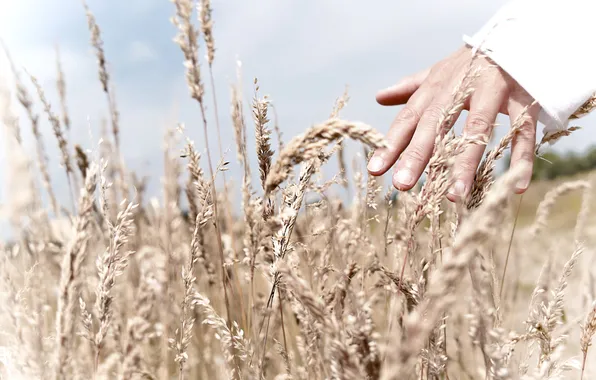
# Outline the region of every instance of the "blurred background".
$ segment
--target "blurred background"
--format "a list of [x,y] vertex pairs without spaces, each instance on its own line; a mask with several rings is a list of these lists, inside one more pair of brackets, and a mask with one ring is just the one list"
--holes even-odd
[[[214,71],[224,145],[231,162],[230,175],[238,183],[240,170],[235,161],[235,149],[229,109],[229,86],[236,81],[236,60],[241,60],[247,123],[251,129],[249,105],[253,94],[253,78],[259,78],[261,96],[268,93],[277,111],[277,120],[286,141],[311,125],[327,118],[337,97],[349,86],[350,102],[342,113],[343,118],[363,121],[385,133],[398,109],[381,107],[374,101],[375,92],[394,83],[402,77],[430,66],[461,46],[463,34],[473,34],[505,1],[482,2],[471,0],[429,0],[422,2],[386,0],[357,1],[335,0],[306,1],[246,0],[213,0],[216,53]],[[124,159],[130,169],[150,177],[148,194],[159,195],[165,130],[183,121],[200,152],[203,148],[199,109],[188,95],[180,49],[171,41],[177,31],[169,20],[175,8],[168,0],[87,0],[99,24],[121,118],[121,136]],[[26,70],[39,79],[53,105],[58,108],[56,85],[56,46],[60,49],[62,64],[66,75],[67,97],[73,128],[70,139],[88,149],[96,149],[102,118],[108,118],[107,105],[98,80],[96,60],[90,44],[84,9],[80,1],[66,0],[0,0],[0,36],[10,51],[19,70]],[[66,203],[68,192],[60,164],[58,148],[49,124],[42,112],[41,127],[50,160],[50,171],[58,197]],[[596,134],[590,126],[596,119],[594,115],[576,123],[587,127],[560,141],[552,148],[556,152],[584,152],[594,141]],[[5,168],[10,162],[3,147],[0,156],[0,204],[7,202],[5,189],[12,184]],[[23,136],[33,155],[34,144],[27,118],[21,118]],[[501,117],[495,137],[502,136],[509,123],[508,117]],[[2,81],[11,82],[5,58],[1,55]],[[361,152],[348,144],[347,158]],[[326,174],[337,172],[337,165],[330,162]],[[209,121],[213,127],[212,146],[217,147],[215,124]],[[248,137],[249,149],[255,144],[252,132]],[[207,104],[211,105],[211,91],[207,91]],[[23,72],[23,82],[31,84]],[[541,160],[540,165],[552,166]]]

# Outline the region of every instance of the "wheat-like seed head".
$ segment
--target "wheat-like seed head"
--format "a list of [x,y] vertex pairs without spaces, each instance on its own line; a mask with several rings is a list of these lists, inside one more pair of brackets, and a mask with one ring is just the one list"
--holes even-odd
[[[39,168],[32,168],[26,154],[28,139],[11,107],[10,92],[0,83],[0,111],[6,134],[10,179],[0,212],[8,217],[13,239],[0,239],[0,377],[75,379],[278,379],[494,379],[564,379],[572,363],[563,359],[582,353],[585,379],[593,371],[589,348],[594,331],[596,309],[583,310],[592,296],[593,269],[585,265],[587,286],[582,286],[582,302],[574,302],[579,285],[574,272],[582,253],[591,257],[591,180],[577,179],[557,187],[545,182],[538,187],[550,187],[536,212],[536,222],[527,224],[531,195],[525,197],[515,236],[510,231],[512,188],[524,168],[513,168],[493,184],[496,164],[526,121],[525,112],[480,166],[470,198],[449,207],[444,198],[453,181],[452,169],[457,156],[471,144],[486,144],[490,136],[456,136],[451,127],[474,90],[479,56],[475,54],[435,126],[437,134],[424,185],[409,192],[388,191],[382,199],[380,179],[367,175],[362,168],[373,149],[385,146],[384,138],[369,125],[337,118],[348,100],[347,90],[336,102],[329,120],[311,127],[284,145],[273,103],[256,88],[251,105],[256,141],[254,151],[249,145],[251,131],[245,123],[241,75],[232,90],[231,121],[237,147],[240,177],[223,177],[223,192],[217,177],[236,164],[227,162],[221,149],[218,167],[212,167],[209,145],[212,117],[217,115],[216,95],[203,88],[200,63],[199,33],[203,34],[212,90],[216,88],[212,3],[204,0],[174,0],[176,43],[182,52],[185,81],[202,118],[204,152],[170,128],[164,137],[162,191],[156,194],[153,180],[127,169],[119,150],[119,116],[98,22],[85,4],[92,47],[98,62],[99,83],[107,98],[113,139],[102,119],[102,140],[95,152],[75,144],[76,165],[85,183],[81,190],[75,179],[72,187],[79,194],[79,210],[58,221],[62,208],[50,185],[50,167],[34,102],[12,66],[16,79],[16,95],[33,134]],[[56,82],[61,109],[57,113],[34,78],[34,84],[66,163],[70,122],[66,102],[65,76],[58,57]],[[575,226],[546,233],[555,217],[555,203],[579,204],[579,197],[560,198],[580,189],[582,202]],[[498,274],[510,249],[513,266],[504,296],[497,296]],[[347,177],[348,137],[360,145],[352,161],[353,177]],[[275,130],[280,143],[274,160],[270,130]],[[263,192],[253,188],[251,171],[257,170]],[[533,292],[531,286],[542,262],[547,263]],[[36,189],[37,178],[46,184],[43,198]],[[136,189],[135,202],[126,201],[131,185]],[[326,169],[337,157],[341,169]],[[590,110],[592,98],[574,117]],[[214,100],[213,111],[205,105],[206,96]],[[570,134],[573,127],[543,141]],[[73,161],[66,173],[76,175]]]
[[40,100],[44,107],[44,109],[52,126],[54,134],[58,142],[59,148],[62,154],[62,163],[67,171],[67,175],[73,173],[73,172],[67,140],[63,133],[58,116],[53,111],[50,104],[45,95],[44,91],[35,77],[30,74],[30,78],[36,89]]
[[56,84],[58,92],[61,105],[62,121],[67,132],[71,130],[71,121],[69,116],[67,104],[66,99],[66,83],[65,76],[60,58],[60,51],[57,45],[56,47],[56,63],[57,77]]
[[310,160],[317,157],[321,149],[333,141],[343,137],[347,137],[361,142],[373,148],[385,147],[385,143],[382,135],[366,124],[355,122],[351,122],[335,119],[331,119],[324,123],[313,126],[304,134],[296,137],[285,146],[274,163],[266,182],[266,192],[270,193],[288,177],[289,172],[293,166],[302,162]]
[[210,0],[201,0],[198,5],[199,17],[201,24],[201,29],[206,46],[207,50],[207,57],[210,67],[213,63],[215,55],[215,49],[213,31],[213,23],[211,14],[212,12],[211,4]]
[[92,167],[85,183],[85,187],[81,192],[80,206],[74,233],[74,238],[70,243],[62,261],[56,322],[56,336],[59,337],[55,363],[55,379],[64,378],[68,360],[73,348],[72,336],[74,335],[76,314],[76,305],[78,298],[77,289],[83,281],[81,277],[81,269],[88,247],[87,243],[91,236],[89,229],[91,223],[94,203],[94,195],[97,183],[97,167]]
[[274,152],[271,150],[270,137],[271,132],[268,128],[267,124],[269,123],[268,114],[269,101],[267,97],[259,98],[258,95],[259,86],[256,78],[255,79],[255,93],[252,106],[253,114],[253,118],[255,125],[255,132],[257,152],[257,156],[259,163],[260,178],[264,190],[265,188],[265,182],[270,170],[272,158]]

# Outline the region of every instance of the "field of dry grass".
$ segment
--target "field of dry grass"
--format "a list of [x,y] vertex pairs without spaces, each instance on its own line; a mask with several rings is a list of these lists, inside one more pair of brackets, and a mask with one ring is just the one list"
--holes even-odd
[[[0,243],[0,362],[1,379],[541,379],[596,379],[596,353],[588,349],[596,327],[596,270],[592,268],[595,225],[592,175],[535,185],[522,197],[512,194],[518,171],[509,171],[495,179],[495,165],[507,149],[524,119],[515,120],[509,132],[487,155],[478,171],[471,197],[456,205],[445,201],[453,159],[469,144],[486,144],[484,137],[445,135],[437,139],[424,187],[397,196],[364,171],[365,158],[351,160],[343,140],[353,139],[368,153],[385,144],[382,134],[366,124],[340,119],[348,95],[339,97],[329,119],[307,129],[302,135],[283,141],[275,123],[270,122],[270,103],[255,79],[253,104],[243,104],[239,87],[232,89],[231,115],[237,147],[235,158],[243,169],[240,189],[232,189],[222,157],[219,121],[209,124],[205,97],[214,80],[212,69],[216,56],[209,0],[202,0],[196,10],[191,0],[172,0],[173,22],[180,32],[174,41],[181,49],[189,92],[201,114],[203,135],[217,134],[219,143],[201,155],[185,134],[184,125],[173,126],[165,138],[162,197],[149,199],[143,181],[128,169],[121,155],[119,112],[106,63],[100,28],[87,8],[91,44],[97,57],[99,78],[110,112],[110,132],[90,151],[68,140],[67,74],[58,69],[57,83],[61,104],[50,104],[34,77],[13,68],[16,88],[2,88],[2,117],[10,160],[12,202],[4,206],[16,239]],[[71,197],[71,204],[60,204],[51,183],[39,119],[48,118],[59,147]],[[473,73],[463,79],[437,128],[448,126],[474,88]],[[335,154],[340,165],[331,181],[324,181],[317,175]],[[37,140],[35,154],[26,153],[20,133],[30,129]],[[353,189],[350,203],[332,196],[332,189],[347,186]],[[246,135],[255,133],[257,145],[248,147]],[[346,177],[347,162],[354,162],[351,179]],[[16,117],[17,106],[28,115],[24,121]],[[258,157],[258,168],[248,164],[251,155]],[[257,182],[251,181],[251,172],[259,173]]]

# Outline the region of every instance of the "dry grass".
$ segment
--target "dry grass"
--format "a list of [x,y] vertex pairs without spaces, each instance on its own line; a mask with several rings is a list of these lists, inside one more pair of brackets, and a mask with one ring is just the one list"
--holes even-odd
[[[472,63],[442,116],[426,183],[421,189],[406,193],[383,192],[378,180],[360,171],[366,160],[354,158],[353,181],[348,181],[343,140],[354,139],[369,152],[385,144],[381,134],[365,123],[343,120],[339,116],[348,99],[347,92],[337,100],[329,119],[307,129],[303,134],[283,143],[277,122],[271,123],[268,115],[275,110],[256,82],[251,110],[257,147],[247,147],[248,126],[239,86],[232,88],[231,118],[242,172],[242,217],[233,217],[235,207],[225,180],[223,190],[216,188],[217,176],[223,176],[229,164],[222,160],[217,166],[207,145],[206,163],[188,138],[180,156],[182,125],[167,132],[164,159],[163,199],[145,202],[145,187],[121,160],[119,115],[107,68],[100,28],[85,5],[101,86],[107,98],[112,136],[90,151],[68,141],[71,128],[66,95],[67,78],[58,61],[57,76],[60,115],[51,108],[43,89],[31,74],[41,104],[36,104],[17,74],[14,93],[2,86],[2,119],[11,159],[11,181],[20,190],[11,192],[5,209],[16,236],[12,242],[1,242],[1,375],[13,379],[531,379],[594,378],[596,354],[589,347],[596,328],[596,286],[591,235],[595,225],[590,216],[592,180],[578,179],[566,183],[534,185],[521,204],[512,191],[519,169],[495,179],[494,168],[523,122],[522,116],[480,166],[470,200],[454,205],[443,200],[452,182],[450,172],[455,158],[469,144],[486,144],[486,136],[457,136],[446,132],[472,92],[478,71]],[[179,31],[174,41],[181,48],[190,96],[197,102],[205,135],[221,127],[208,125],[199,57],[206,52],[211,82],[216,51],[210,1],[203,0],[197,9],[191,0],[173,0],[173,22]],[[73,194],[70,208],[59,204],[49,177],[48,164],[62,162]],[[24,153],[20,124],[12,107],[18,103],[24,109],[37,142],[36,169]],[[45,110],[62,155],[50,162],[40,135],[37,108]],[[317,183],[315,176],[334,154],[340,155],[340,172],[329,182]],[[350,204],[330,196],[329,188],[347,186],[354,192]],[[50,201],[45,206],[34,181],[39,176]],[[250,168],[248,156],[257,156],[259,168]],[[259,182],[253,187],[251,172],[258,170]],[[511,233],[519,206],[520,222]],[[271,142],[273,128],[278,138],[277,146]],[[316,202],[304,204],[309,193]]]

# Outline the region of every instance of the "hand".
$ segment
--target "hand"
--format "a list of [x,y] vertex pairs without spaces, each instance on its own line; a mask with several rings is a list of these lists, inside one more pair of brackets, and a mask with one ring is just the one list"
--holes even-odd
[[[379,104],[389,106],[406,104],[404,108],[399,112],[386,136],[388,147],[376,151],[369,162],[368,169],[371,174],[377,176],[383,174],[400,158],[394,170],[393,183],[396,188],[403,191],[411,189],[420,177],[429,161],[433,150],[439,118],[443,110],[450,106],[454,88],[460,83],[470,65],[472,53],[470,48],[464,47],[431,68],[403,79],[393,86],[379,92],[376,98]],[[490,136],[498,113],[507,114],[512,122],[523,113],[524,107],[529,107],[523,126],[512,142],[511,167],[528,162],[528,168],[516,186],[516,193],[522,193],[528,188],[531,178],[534,155],[537,120],[540,108],[529,94],[512,78],[487,58],[479,56],[474,64],[480,66],[480,73],[472,85],[474,92],[463,107],[470,111],[464,127],[464,133],[470,136]],[[484,145],[471,144],[457,157],[453,169],[454,183],[447,197],[452,201],[466,197],[471,189],[477,168],[482,158],[485,149]]]

